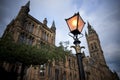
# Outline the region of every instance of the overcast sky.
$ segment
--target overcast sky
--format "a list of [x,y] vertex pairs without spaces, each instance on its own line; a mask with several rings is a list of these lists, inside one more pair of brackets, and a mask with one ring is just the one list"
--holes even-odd
[[[97,32],[99,36],[101,43],[102,48],[105,56],[106,61],[109,67],[113,70],[117,71],[119,73],[119,77],[120,75],[120,35],[120,0],[31,0],[30,3],[30,13],[28,13],[37,19],[42,22],[44,18],[47,18],[49,28],[52,24],[52,22],[54,19],[57,30],[56,31],[56,45],[59,45],[59,42],[62,41],[70,41],[70,45],[72,45],[73,39],[69,36],[68,35],[69,31],[66,23],[64,19],[67,18],[71,17],[74,13],[79,12],[81,16],[85,22],[89,21],[89,22]],[[10,21],[16,17],[21,7],[21,6],[25,5],[28,1],[29,0],[0,0],[0,35],[1,37],[6,27],[10,22]],[[81,41],[81,45],[83,45],[87,48],[84,50],[86,55],[90,55],[89,54],[87,47],[85,36],[80,39]],[[82,32],[84,34],[87,29],[87,25],[86,23]],[[72,48],[73,52],[75,51]]]

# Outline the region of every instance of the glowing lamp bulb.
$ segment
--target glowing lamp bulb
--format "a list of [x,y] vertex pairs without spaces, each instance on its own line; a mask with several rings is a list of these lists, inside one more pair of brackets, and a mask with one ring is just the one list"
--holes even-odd
[[73,26],[77,26],[77,20],[73,20],[72,23]]

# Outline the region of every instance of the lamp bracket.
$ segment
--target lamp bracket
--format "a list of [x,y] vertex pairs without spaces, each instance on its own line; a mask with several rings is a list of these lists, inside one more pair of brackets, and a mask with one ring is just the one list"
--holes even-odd
[[76,52],[77,53],[81,53],[81,49],[85,49],[85,47],[83,46],[81,46],[78,44],[74,46],[71,46],[71,48],[74,48]]
[[[68,35],[74,39],[74,40],[79,39],[83,37],[83,34],[81,33],[77,35],[71,35],[69,32]],[[80,36],[78,38],[78,35],[82,35]]]

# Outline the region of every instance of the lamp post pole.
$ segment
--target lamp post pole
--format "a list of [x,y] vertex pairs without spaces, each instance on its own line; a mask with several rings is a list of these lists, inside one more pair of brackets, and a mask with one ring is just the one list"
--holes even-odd
[[79,79],[81,80],[85,80],[85,75],[82,61],[83,59],[82,60],[83,56],[83,53],[81,53],[81,49],[85,47],[81,46],[80,45],[81,41],[80,43],[78,36],[79,34],[80,36],[85,23],[81,17],[80,18],[79,11],[76,15],[76,13],[71,17],[67,19],[65,19],[70,30],[70,31],[73,35],[74,36],[69,35],[74,39],[74,46],[70,46],[75,49],[76,53],[77,60],[79,73]]
[[81,49],[86,47],[81,46],[80,48],[80,43],[81,43],[78,38],[76,34],[76,37],[74,39],[74,45],[76,46],[70,46],[73,47],[75,49],[76,53],[77,61],[79,73],[79,79],[81,80],[85,80],[85,75],[82,61],[83,55],[83,53],[81,53]]

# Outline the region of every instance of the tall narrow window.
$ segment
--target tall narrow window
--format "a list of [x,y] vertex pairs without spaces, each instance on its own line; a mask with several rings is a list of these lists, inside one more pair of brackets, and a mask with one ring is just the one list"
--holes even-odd
[[40,76],[44,76],[45,75],[44,71],[45,71],[44,65],[40,65]]
[[70,80],[72,80],[72,74],[70,72]]
[[29,27],[31,23],[30,22],[26,22],[25,24],[25,28],[28,32],[29,28]]
[[55,69],[55,80],[59,80],[59,70],[57,69]]
[[94,48],[97,49],[97,45],[94,41]]
[[64,72],[63,75],[63,80],[66,80],[66,72]]
[[51,67],[49,63],[48,66],[48,76],[51,76]]
[[47,41],[47,33],[45,33],[45,41]]
[[18,42],[21,43],[25,43],[26,41],[26,35],[23,33],[22,32],[19,36]]
[[25,26],[24,24],[26,30],[32,33],[33,32],[34,24],[30,22],[25,22]]
[[27,41],[27,35],[25,33],[24,38],[24,42],[22,43],[26,43]]
[[91,50],[95,49],[94,48],[92,42],[91,45]]
[[78,78],[77,77],[76,73],[74,76],[74,79]]
[[73,63],[74,69],[75,67],[75,60]]
[[24,29],[26,29],[28,25],[28,21],[26,20],[24,25]]
[[21,43],[23,43],[24,38],[24,34],[21,33],[19,36],[18,42]]
[[69,66],[71,69],[71,60],[69,58]]
[[32,45],[33,41],[33,37],[30,36],[28,39],[28,45]]
[[29,27],[29,32],[33,33],[31,32],[33,32],[34,24],[30,24]]
[[48,41],[48,34],[46,34],[46,41]]
[[42,31],[42,39],[45,40],[46,40],[46,32]]
[[44,39],[44,31],[42,31],[42,39]]

